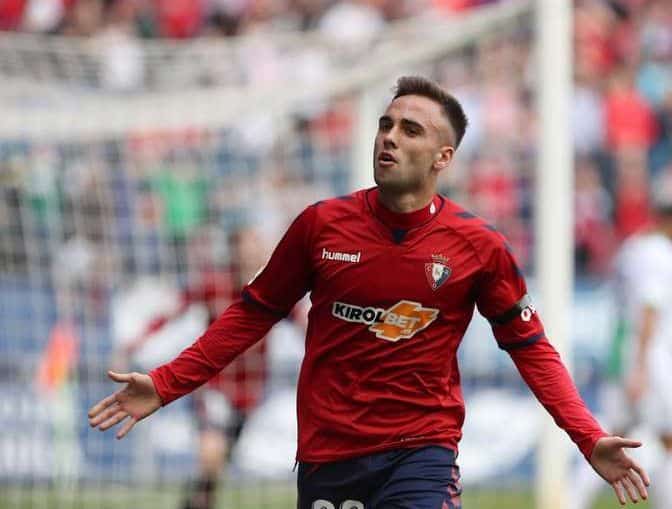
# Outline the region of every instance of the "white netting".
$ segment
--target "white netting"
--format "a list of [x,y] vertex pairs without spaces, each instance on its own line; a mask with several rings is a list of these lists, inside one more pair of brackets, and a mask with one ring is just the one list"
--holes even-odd
[[[239,123],[243,115],[277,113],[285,117],[297,112],[309,113],[322,101],[345,94],[355,95],[383,79],[388,80],[405,70],[433,64],[451,51],[458,51],[466,45],[490,36],[492,31],[517,24],[529,8],[529,2],[506,2],[450,21],[433,15],[400,23],[380,32],[374,40],[333,40],[322,34],[267,34],[246,36],[235,42],[200,41],[183,44],[134,42],[142,78],[132,87],[105,86],[104,51],[117,45],[92,42],[88,39],[50,41],[46,49],[44,37],[0,33],[0,71],[5,76],[0,85],[0,98],[3,102],[3,120],[0,131],[3,136],[30,136],[35,138],[96,137],[125,134],[137,130],[165,130],[184,127],[219,128]],[[200,74],[221,75],[221,79],[199,79]],[[126,72],[110,64],[117,79]],[[163,75],[158,86],[148,76]],[[231,66],[235,71],[219,71],[221,66]],[[121,54],[118,60],[128,62],[128,56]]]
[[[396,62],[384,62],[388,66],[398,66],[400,61],[417,60],[417,49],[431,45],[441,52],[451,45],[463,45],[472,37],[480,37],[495,26],[506,23],[529,8],[529,1],[508,2],[480,11],[478,15],[459,16],[451,23],[446,23],[445,14],[430,10],[423,16],[387,26],[356,27],[334,26],[326,22],[319,31],[301,32],[282,29],[252,31],[244,36],[225,39],[210,37],[174,42],[142,40],[112,25],[91,37],[76,37],[62,38],[30,34],[0,33],[0,71],[5,78],[28,84],[44,80],[48,89],[57,86],[92,91],[155,91],[252,86],[263,84],[275,85],[283,81],[334,78],[340,71],[360,66],[380,65],[380,57],[396,54]],[[322,96],[328,89],[317,92]]]

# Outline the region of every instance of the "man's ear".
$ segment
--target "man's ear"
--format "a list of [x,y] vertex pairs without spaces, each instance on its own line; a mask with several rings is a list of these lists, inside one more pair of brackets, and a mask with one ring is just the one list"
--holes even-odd
[[446,145],[446,146],[441,147],[440,151],[435,155],[435,159],[433,165],[436,170],[441,171],[448,167],[452,159],[455,152],[454,147]]

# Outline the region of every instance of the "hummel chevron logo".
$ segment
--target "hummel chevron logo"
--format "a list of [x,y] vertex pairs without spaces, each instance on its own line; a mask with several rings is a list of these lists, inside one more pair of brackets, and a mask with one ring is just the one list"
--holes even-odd
[[330,251],[323,247],[322,255],[322,259],[330,260],[347,262],[352,263],[359,263],[361,256],[361,250],[356,253],[336,252]]

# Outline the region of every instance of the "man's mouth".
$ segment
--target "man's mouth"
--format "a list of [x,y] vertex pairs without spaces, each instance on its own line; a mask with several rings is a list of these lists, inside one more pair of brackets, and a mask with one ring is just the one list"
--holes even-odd
[[394,156],[391,153],[384,151],[378,155],[378,161],[381,166],[390,166],[397,163],[398,162]]

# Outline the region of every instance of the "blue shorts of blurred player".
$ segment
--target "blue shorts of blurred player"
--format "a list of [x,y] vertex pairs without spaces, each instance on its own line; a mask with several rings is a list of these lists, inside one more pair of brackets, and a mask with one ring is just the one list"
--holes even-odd
[[323,463],[300,463],[298,475],[298,509],[460,509],[461,484],[458,467],[455,463],[456,455],[452,450],[437,445],[413,449],[399,449],[337,462]]

